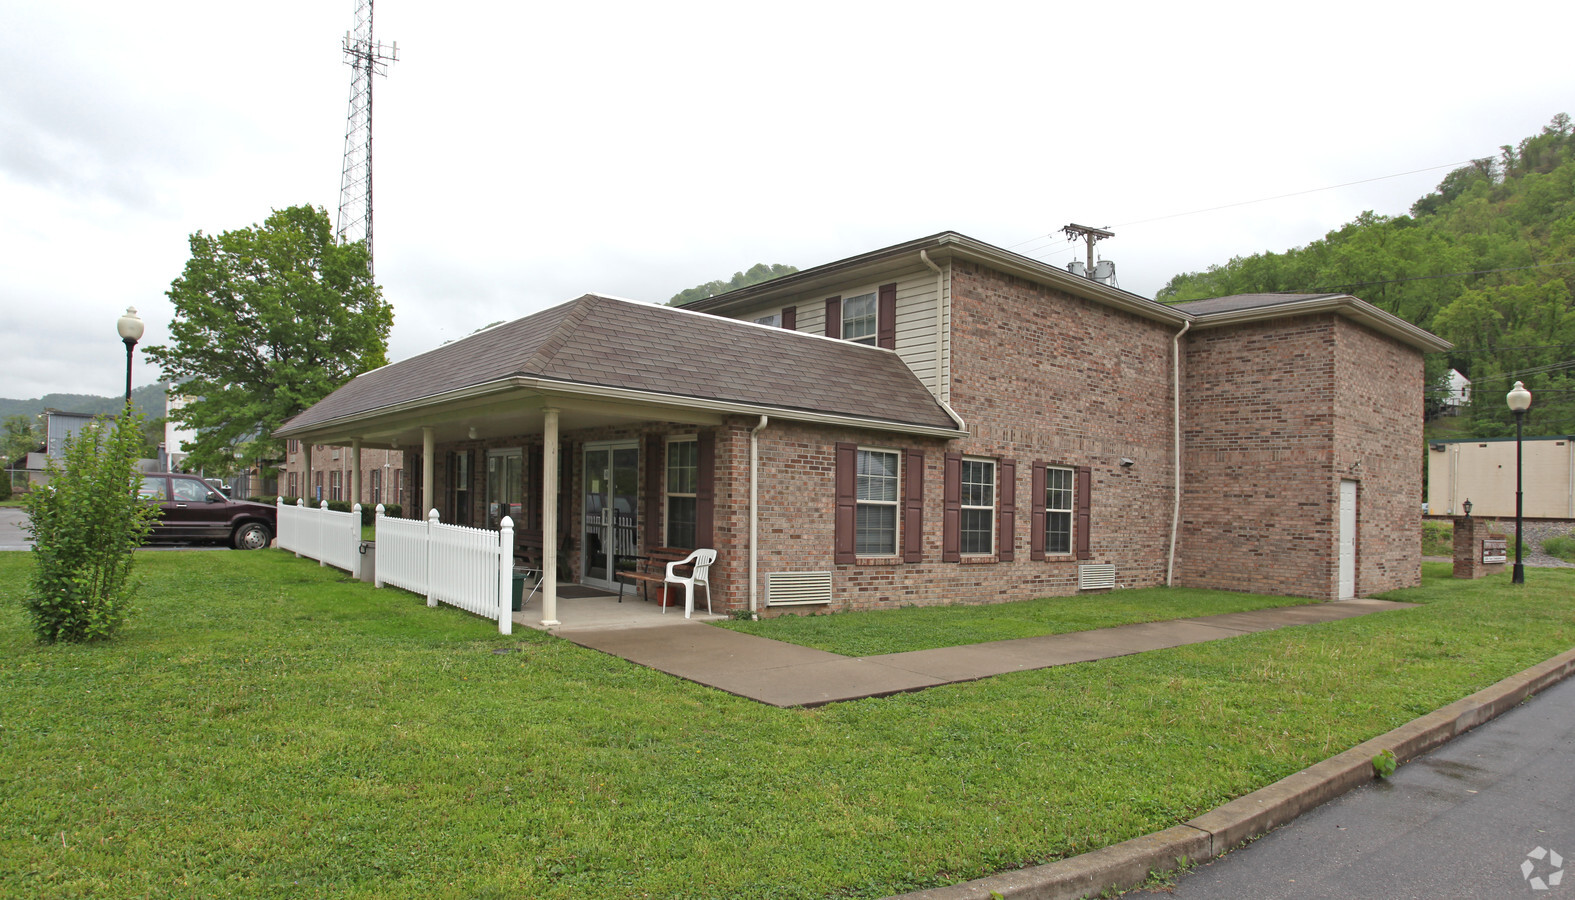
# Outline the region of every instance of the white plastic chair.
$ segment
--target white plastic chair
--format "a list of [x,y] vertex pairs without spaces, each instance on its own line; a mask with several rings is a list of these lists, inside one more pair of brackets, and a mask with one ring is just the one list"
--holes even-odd
[[[713,549],[698,549],[682,560],[667,563],[664,585],[671,583],[684,585],[686,591],[685,618],[690,618],[693,610],[695,585],[699,584],[705,586],[707,601],[707,613],[711,613],[710,593],[708,579],[708,569],[716,561],[717,551]],[[687,565],[693,565],[692,575],[686,577],[678,575],[676,569]],[[663,604],[662,612],[665,616],[667,606]]]

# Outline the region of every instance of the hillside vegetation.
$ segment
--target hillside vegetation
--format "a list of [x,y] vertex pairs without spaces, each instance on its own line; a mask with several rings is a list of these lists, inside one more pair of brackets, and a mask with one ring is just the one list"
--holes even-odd
[[1238,257],[1204,271],[1177,275],[1158,293],[1157,300],[1174,302],[1248,292],[1348,292],[1454,342],[1456,350],[1428,357],[1429,398],[1436,404],[1444,390],[1441,380],[1451,366],[1471,379],[1474,389],[1466,420],[1470,437],[1513,435],[1514,425],[1503,398],[1516,379],[1524,381],[1536,398],[1526,421],[1527,434],[1575,433],[1575,174],[1575,144],[1569,115],[1560,113],[1540,133],[1449,173],[1434,191],[1414,202],[1408,215],[1389,217],[1367,212],[1323,238],[1284,252]]

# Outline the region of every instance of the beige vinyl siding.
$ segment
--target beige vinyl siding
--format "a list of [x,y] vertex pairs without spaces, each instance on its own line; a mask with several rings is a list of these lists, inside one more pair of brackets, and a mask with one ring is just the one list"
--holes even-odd
[[[936,274],[928,268],[922,266],[885,275],[873,281],[862,281],[808,294],[774,300],[767,304],[734,314],[736,318],[750,321],[788,306],[796,306],[796,330],[810,334],[825,335],[825,299],[834,296],[849,296],[860,291],[875,290],[879,284],[897,283],[896,351],[921,382],[943,401],[949,400],[950,312],[949,301],[942,306],[942,357],[937,378],[935,309],[936,303]],[[943,267],[942,290],[944,299],[949,300],[950,264]]]

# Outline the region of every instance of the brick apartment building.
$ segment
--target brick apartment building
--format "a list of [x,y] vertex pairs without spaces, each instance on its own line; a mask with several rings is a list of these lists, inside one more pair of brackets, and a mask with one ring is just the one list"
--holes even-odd
[[[286,457],[278,476],[278,492],[292,502],[297,499],[357,502],[366,505],[402,503],[403,492],[400,487],[403,477],[404,455],[402,451],[383,448],[364,449],[360,453],[359,497],[354,496],[354,454],[349,446],[310,444],[294,439],[286,440]],[[310,447],[310,462],[306,451]]]
[[1422,354],[1449,344],[1350,295],[1248,295],[1167,306],[949,231],[852,257],[675,309],[589,295],[360,376],[280,428],[282,438],[404,452],[408,516],[434,506],[445,520],[487,527],[513,516],[523,553],[553,547],[558,579],[606,587],[632,555],[654,546],[713,547],[720,553],[710,577],[719,609],[867,609],[912,604],[983,603],[1166,583],[1333,599],[1419,583],[1418,472],[1422,444]]

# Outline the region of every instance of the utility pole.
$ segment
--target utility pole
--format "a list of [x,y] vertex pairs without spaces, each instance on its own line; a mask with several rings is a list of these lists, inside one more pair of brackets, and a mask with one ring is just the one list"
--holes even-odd
[[343,48],[346,62],[353,70],[346,134],[336,235],[340,241],[363,240],[367,249],[369,272],[372,264],[373,212],[372,144],[373,75],[386,76],[388,63],[398,61],[397,41],[389,47],[373,40],[373,0],[357,0],[354,30],[345,34]]
[[1086,277],[1093,279],[1095,267],[1094,256],[1094,245],[1097,241],[1115,236],[1113,231],[1075,224],[1070,224],[1060,229],[1066,234],[1069,241],[1081,239],[1086,240],[1087,250],[1087,264]]

